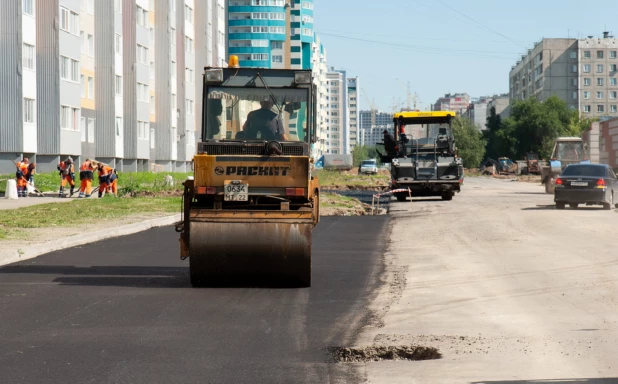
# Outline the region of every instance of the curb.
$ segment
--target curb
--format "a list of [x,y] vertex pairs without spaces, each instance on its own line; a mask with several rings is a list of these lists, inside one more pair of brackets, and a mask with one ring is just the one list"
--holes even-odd
[[30,246],[23,250],[17,249],[14,250],[0,251],[0,266],[22,261],[28,260],[47,253],[112,238],[138,233],[153,228],[171,225],[181,220],[181,214],[152,219],[140,222],[107,229],[102,233],[88,233],[71,236],[67,238]]

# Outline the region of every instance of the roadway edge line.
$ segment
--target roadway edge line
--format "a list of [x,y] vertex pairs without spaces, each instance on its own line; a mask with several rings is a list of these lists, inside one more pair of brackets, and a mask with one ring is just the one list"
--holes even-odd
[[171,225],[181,220],[181,214],[177,214],[135,223],[109,228],[99,232],[80,234],[57,240],[49,241],[44,243],[26,247],[25,246],[22,252],[21,248],[10,250],[0,251],[0,267],[10,264],[31,259],[44,254],[56,251],[103,240],[138,233],[153,228]]

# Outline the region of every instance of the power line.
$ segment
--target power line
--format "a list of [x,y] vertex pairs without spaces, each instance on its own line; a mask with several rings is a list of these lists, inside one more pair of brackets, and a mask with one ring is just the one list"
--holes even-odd
[[469,16],[446,4],[443,1],[439,0],[434,0],[437,2],[457,13],[461,15],[475,23],[489,30],[495,34],[504,38],[505,39],[526,49],[526,47],[505,35],[489,27]]
[[[345,31],[346,32],[336,31],[327,31],[323,30],[319,31],[315,31],[318,35],[323,34],[339,34],[337,35],[345,34],[363,36],[369,36],[386,38],[393,39],[419,40],[436,41],[460,42],[475,43],[499,43],[503,44],[505,40],[469,40],[463,39],[441,38],[421,37],[407,36],[403,37],[401,36],[383,35],[372,33],[364,33]],[[522,43],[527,43],[527,41],[519,41]]]

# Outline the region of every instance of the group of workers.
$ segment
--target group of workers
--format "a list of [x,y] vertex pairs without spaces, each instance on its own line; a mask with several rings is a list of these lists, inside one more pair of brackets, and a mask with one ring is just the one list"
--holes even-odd
[[[92,183],[94,179],[94,171],[98,173],[99,182],[98,193],[98,197],[101,198],[107,193],[117,196],[117,171],[106,164],[88,159],[86,159],[81,165],[79,169],[80,189],[79,187],[79,198],[90,198],[93,190]],[[17,183],[18,197],[28,197],[28,184],[33,185],[33,176],[35,168],[35,164],[29,162],[29,158],[25,158],[16,164],[17,170],[16,175]],[[70,186],[69,197],[74,194],[76,181],[75,172],[75,167],[73,158],[69,157],[65,160],[60,162],[57,167],[61,180],[58,197],[65,198],[65,187]]]

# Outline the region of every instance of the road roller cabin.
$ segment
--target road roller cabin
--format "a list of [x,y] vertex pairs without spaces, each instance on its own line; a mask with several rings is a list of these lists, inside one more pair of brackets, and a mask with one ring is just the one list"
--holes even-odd
[[311,285],[311,262],[312,230],[319,220],[319,186],[317,178],[312,175],[311,143],[315,141],[315,113],[316,93],[311,71],[251,68],[238,68],[236,57],[231,57],[228,68],[205,68],[203,79],[203,104],[201,138],[193,159],[194,177],[184,181],[183,220],[175,227],[180,234],[181,258],[189,258],[191,285],[198,286],[236,283],[247,284],[256,281],[307,287]]

